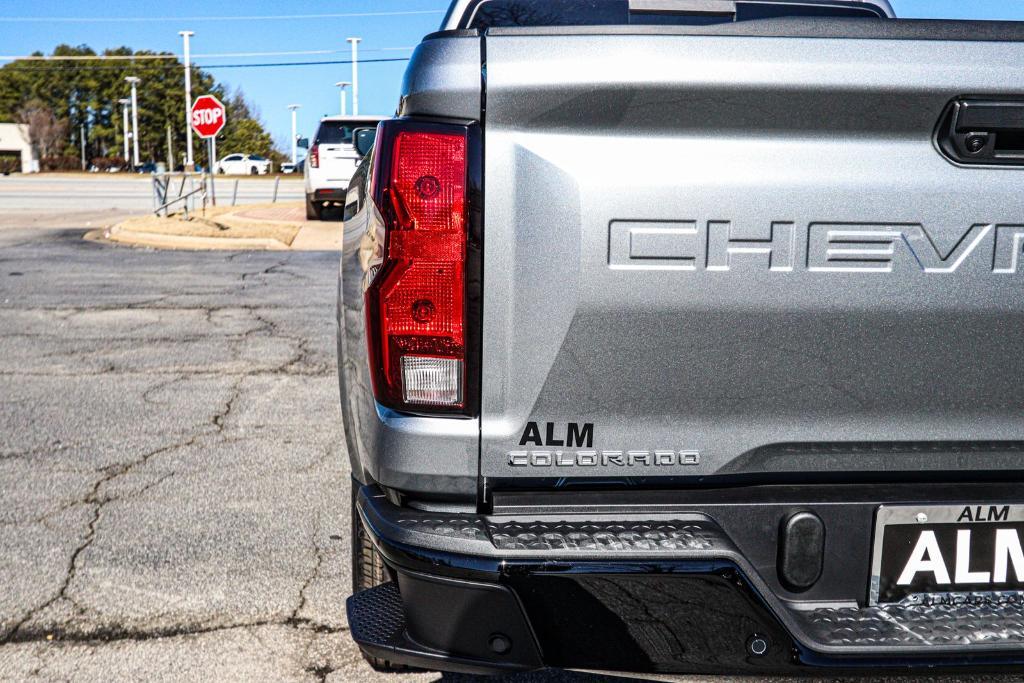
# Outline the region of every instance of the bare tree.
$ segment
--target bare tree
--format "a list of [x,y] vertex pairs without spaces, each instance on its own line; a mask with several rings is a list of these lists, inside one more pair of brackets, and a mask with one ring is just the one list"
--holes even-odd
[[62,150],[67,140],[69,125],[67,120],[58,120],[51,109],[38,99],[33,99],[26,102],[17,112],[17,122],[28,125],[29,140],[37,155],[41,159],[59,154]]

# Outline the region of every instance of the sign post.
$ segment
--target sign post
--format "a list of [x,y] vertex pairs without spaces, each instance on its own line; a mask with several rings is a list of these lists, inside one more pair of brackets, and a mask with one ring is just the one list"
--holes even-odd
[[212,206],[216,207],[215,178],[214,180],[215,173],[214,168],[216,161],[215,138],[210,136],[207,140],[208,167],[207,171],[209,178],[210,193]]
[[200,137],[207,140],[209,160],[208,165],[208,172],[210,176],[211,197],[213,205],[216,206],[215,190],[213,182],[214,169],[216,162],[216,136],[223,128],[226,122],[226,110],[223,104],[213,95],[204,95],[197,98],[193,104],[190,116],[191,127]]

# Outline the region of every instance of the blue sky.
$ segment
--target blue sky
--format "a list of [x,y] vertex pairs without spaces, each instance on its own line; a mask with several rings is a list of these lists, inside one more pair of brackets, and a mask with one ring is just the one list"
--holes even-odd
[[[0,5],[0,55],[23,55],[39,49],[48,53],[59,43],[87,44],[97,50],[119,46],[182,53],[180,30],[193,30],[192,55],[223,53],[332,50],[336,53],[257,57],[193,58],[194,62],[207,68],[220,81],[243,89],[283,148],[290,135],[289,103],[303,104],[298,116],[300,132],[309,135],[322,114],[339,114],[339,92],[333,83],[352,80],[348,64],[315,66],[259,68],[212,68],[217,64],[347,60],[351,57],[346,37],[361,36],[360,59],[409,57],[412,47],[440,25],[447,2],[436,0],[253,0],[238,2],[184,0],[156,2],[149,0],[1,0]],[[405,62],[360,63],[360,114],[394,113]],[[221,21],[194,19],[206,16],[270,16],[404,11],[428,12],[410,15]],[[92,21],[11,22],[11,17],[87,18]],[[130,21],[126,18],[187,17],[191,20]],[[119,21],[95,21],[111,17]]]
[[[304,105],[299,112],[299,131],[308,135],[321,115],[339,112],[337,81],[351,81],[349,65],[216,69],[216,64],[343,60],[349,58],[347,36],[361,36],[360,59],[389,59],[407,57],[423,35],[438,28],[448,0],[250,0],[243,2],[180,0],[176,2],[142,0],[5,0],[0,3],[0,54],[19,55],[38,50],[49,52],[57,43],[87,44],[97,50],[124,45],[137,49],[182,51],[178,30],[193,29],[192,54],[327,50],[321,54],[219,58],[195,56],[194,61],[211,71],[222,82],[242,88],[283,148],[290,134],[290,114],[285,107],[292,102]],[[891,0],[899,15],[910,17],[999,19],[1024,19],[1024,0]],[[360,64],[360,113],[391,114],[395,109],[404,62]],[[366,13],[377,12],[417,12],[413,14],[382,16],[300,18],[295,15]],[[200,19],[201,17],[283,16],[288,18],[220,20]],[[51,18],[44,21],[23,21],[29,18]]]

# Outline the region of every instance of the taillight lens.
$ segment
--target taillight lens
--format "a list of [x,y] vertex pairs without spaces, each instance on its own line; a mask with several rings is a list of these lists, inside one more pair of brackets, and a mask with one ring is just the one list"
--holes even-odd
[[384,229],[382,257],[376,273],[366,290],[367,334],[375,397],[379,402],[390,407],[418,412],[460,412],[466,405],[466,288],[468,152],[467,132],[464,127],[433,124],[419,127],[405,120],[382,122],[378,136],[372,192]]
[[314,144],[311,148],[309,154],[309,163],[312,168],[319,168],[319,156],[318,145]]

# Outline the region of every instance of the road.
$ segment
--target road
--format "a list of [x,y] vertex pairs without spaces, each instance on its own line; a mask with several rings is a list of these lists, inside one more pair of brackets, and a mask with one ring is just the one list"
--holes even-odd
[[[369,670],[349,639],[343,606],[349,587],[348,474],[335,374],[333,306],[337,256],[327,253],[150,251],[82,241],[84,226],[68,228],[52,221],[41,227],[0,229],[0,618],[0,680],[437,681],[439,673],[384,677]],[[591,682],[600,677],[553,671],[510,678],[517,683]]]
[[[347,635],[343,604],[349,590],[348,475],[335,375],[333,305],[337,257],[330,253],[204,253],[143,250],[84,242],[83,230],[5,228],[0,234],[0,556],[0,679],[353,681],[382,679],[364,664]],[[437,674],[385,679],[437,680]]]
[[[146,212],[153,208],[152,183],[150,175],[118,174],[84,174],[45,174],[0,176],[0,213],[16,212],[23,214],[51,213],[71,210],[77,213],[113,212],[117,215]],[[238,183],[237,203],[241,204],[271,201],[275,179],[268,177],[251,177],[217,176],[215,180],[215,188],[220,202],[230,201],[236,179]],[[303,181],[301,176],[281,178],[277,198],[282,201],[303,199]]]

